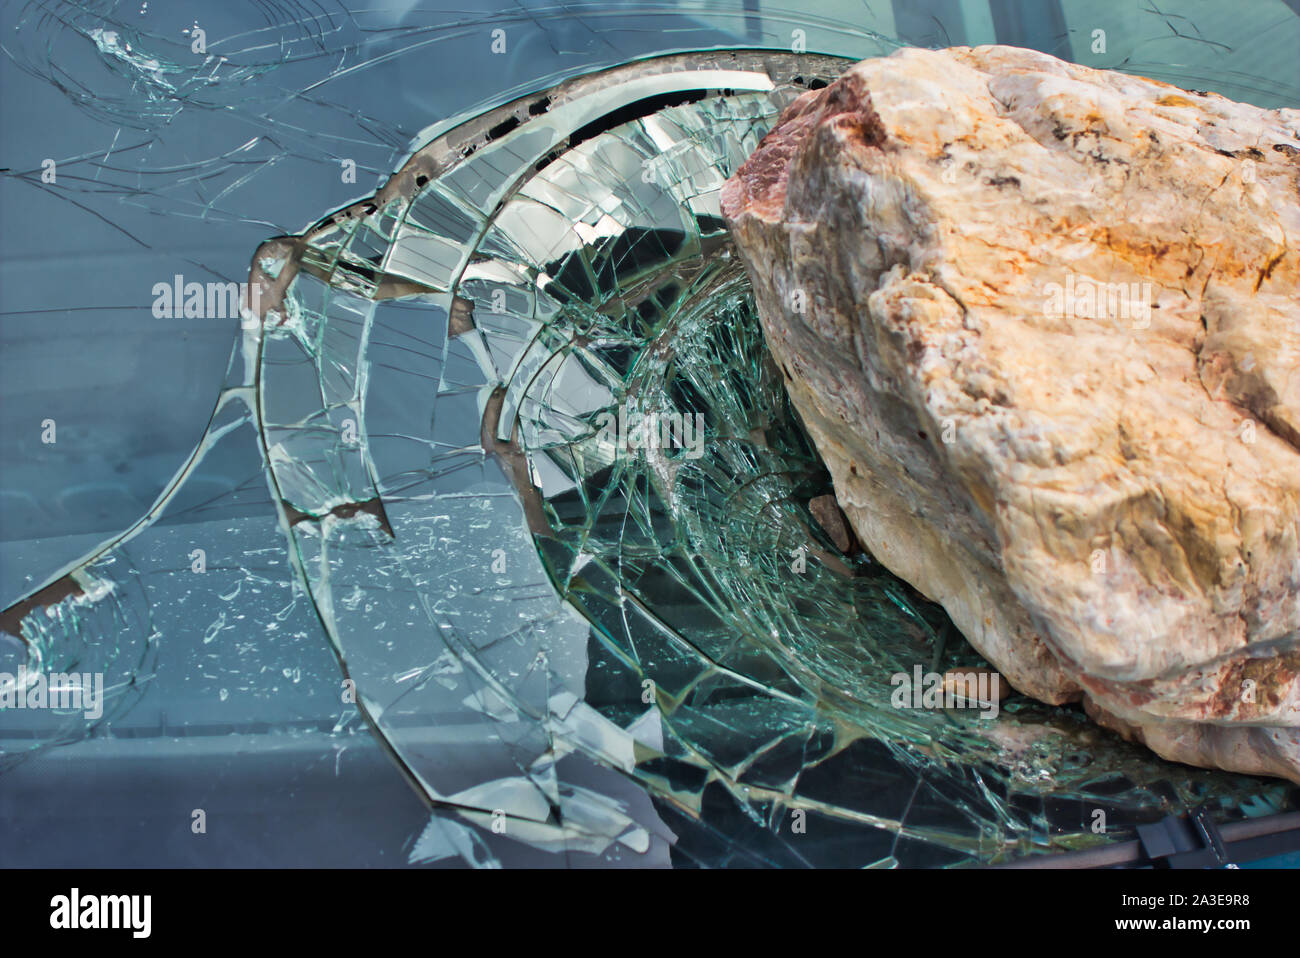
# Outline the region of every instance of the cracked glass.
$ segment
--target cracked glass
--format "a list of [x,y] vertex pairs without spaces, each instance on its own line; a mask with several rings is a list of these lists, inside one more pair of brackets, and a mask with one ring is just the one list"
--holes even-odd
[[[817,516],[832,486],[767,356],[747,280],[719,212],[719,189],[796,95],[829,82],[850,62],[907,44],[1018,42],[1089,63],[1090,22],[1117,24],[1105,64],[1271,106],[1294,100],[1300,81],[1255,52],[1248,70],[1223,16],[1114,11],[1106,4],[997,4],[872,5],[822,17],[791,10],[663,6],[699,51],[662,55],[640,9],[530,6],[459,22],[444,14],[319,11],[224,37],[196,62],[182,57],[197,24],[167,41],[113,13],[32,3],[19,10],[9,59],[117,133],[108,156],[72,162],[63,199],[129,243],[155,245],[148,218],[259,241],[225,335],[237,337],[202,439],[140,517],[79,556],[29,546],[8,550],[0,674],[102,674],[103,713],[5,708],[0,717],[0,785],[56,746],[165,749],[196,756],[222,736],[243,736],[270,755],[296,749],[337,771],[347,749],[377,748],[423,804],[424,821],[393,854],[412,864],[508,865],[560,853],[572,864],[891,867],[983,864],[1130,839],[1133,826],[1205,804],[1223,822],[1289,808],[1290,785],[1171,764],[1096,728],[1078,711],[1011,696],[991,718],[979,708],[895,708],[896,675],[987,667],[942,613]],[[430,46],[455,50],[472,40],[489,67],[495,42],[548,52],[525,78],[517,64],[457,97],[434,91],[444,118],[416,130],[331,98],[350,76],[386,69],[408,85]],[[347,169],[349,160],[379,184],[302,229],[277,232],[246,192],[284,189],[304,163]],[[238,120],[260,130],[220,140],[226,147],[173,162],[170,131],[198,117]],[[61,65],[58,43],[93,44],[95,69],[115,77],[108,91]],[[1296,19],[1282,3],[1266,5],[1280,36],[1296,37]],[[179,313],[191,297],[180,275],[166,294]],[[226,279],[181,253],[187,275]],[[414,94],[408,86],[383,104],[393,114]],[[141,273],[170,287],[171,266]]]

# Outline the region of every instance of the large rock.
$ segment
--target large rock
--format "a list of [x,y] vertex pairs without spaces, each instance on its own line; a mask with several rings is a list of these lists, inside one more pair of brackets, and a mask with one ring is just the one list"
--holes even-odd
[[750,272],[770,349],[834,480],[836,495],[861,541],[883,564],[944,606],[963,633],[1021,691],[1053,704],[1081,699],[1096,720],[1174,760],[1300,780],[1300,558],[1300,111],[1266,110],[1140,78],[1082,67],[1019,48],[909,50],[858,64],[827,88],[801,96],[723,190],[723,210]]

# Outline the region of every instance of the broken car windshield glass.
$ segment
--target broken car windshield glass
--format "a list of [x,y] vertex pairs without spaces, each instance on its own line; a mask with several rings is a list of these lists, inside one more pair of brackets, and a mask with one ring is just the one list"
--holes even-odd
[[[907,44],[983,42],[996,17],[917,24],[898,14],[865,29],[784,12],[726,14],[727,44],[704,10],[692,8],[696,53],[603,47],[584,38],[631,14],[618,5],[581,17],[548,7],[460,23],[372,22],[377,15],[321,13],[225,39],[197,67],[136,23],[74,15],[53,30],[33,3],[21,14],[13,61],[53,83],[58,44],[86,40],[119,82],[101,90],[69,77],[61,85],[80,110],[121,132],[111,158],[60,160],[69,201],[84,208],[105,192],[132,211],[109,225],[125,244],[148,243],[137,214],[185,220],[194,231],[226,218],[260,243],[249,276],[154,268],[145,305],[158,323],[219,315],[238,337],[201,442],[138,520],[73,554],[39,552],[16,584],[11,556],[0,671],[14,676],[0,721],[0,781],[47,748],[169,725],[157,696],[174,697],[172,734],[194,745],[206,730],[319,738],[331,762],[353,736],[369,734],[427,806],[428,822],[402,852],[410,862],[510,863],[516,846],[644,864],[898,866],[986,863],[1125,840],[1132,825],[1208,803],[1222,821],[1286,808],[1287,784],[1172,764],[1093,726],[1082,713],[980,686],[966,702],[925,676],[990,670],[942,612],[860,549],[832,506],[830,479],[792,408],[763,340],[748,280],[720,215],[719,190],[796,95],[829,83],[851,62]],[[446,119],[417,131],[329,99],[350,73],[409,63],[460,37],[491,50],[499,28],[506,43],[541,42],[558,53],[549,74],[503,78],[491,97],[444,98]],[[1294,98],[1298,83],[1259,71],[1208,75],[1212,51],[1185,21],[1171,40],[1139,40],[1163,20],[1147,12],[1114,39],[1123,68],[1268,104]],[[281,230],[233,202],[247,181],[277,177],[303,153],[325,149],[323,164],[379,182],[300,231]],[[171,170],[153,165],[170,123],[225,113],[261,124],[236,145]],[[13,707],[51,673],[102,675],[100,709]],[[312,111],[345,111],[351,128],[324,141],[310,130]],[[578,65],[569,50],[599,51]]]

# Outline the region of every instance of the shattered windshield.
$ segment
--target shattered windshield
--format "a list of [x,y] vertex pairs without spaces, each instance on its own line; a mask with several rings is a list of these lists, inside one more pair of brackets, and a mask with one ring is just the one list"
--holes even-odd
[[[909,45],[1010,43],[1273,107],[1297,102],[1300,19],[1287,3],[1259,3],[1247,17],[1213,4],[936,3],[926,4],[688,4],[524,4],[472,15],[436,9],[351,10],[337,4],[154,11],[146,4],[16,4],[4,13],[6,382],[4,483],[0,719],[0,807],[18,860],[44,825],[27,810],[63,756],[170,763],[188,814],[231,800],[255,763],[268,814],[296,788],[360,790],[379,777],[412,802],[370,851],[390,863],[896,867],[984,864],[1129,840],[1134,825],[1206,804],[1222,822],[1289,809],[1292,785],[1169,763],[1094,726],[1081,711],[1016,696],[970,708],[898,707],[899,676],[989,668],[942,611],[860,549],[827,500],[834,489],[765,348],[748,278],[721,217],[719,191],[795,96],[827,84],[852,62]],[[68,118],[18,146],[40,109]],[[47,217],[40,238],[12,228],[24,217]],[[189,860],[154,843],[147,862]],[[215,768],[230,791],[192,784]]]

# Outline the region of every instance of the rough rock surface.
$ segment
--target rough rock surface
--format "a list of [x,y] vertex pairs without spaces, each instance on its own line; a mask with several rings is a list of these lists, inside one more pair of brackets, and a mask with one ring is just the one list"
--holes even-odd
[[1128,75],[1082,67],[1019,48],[910,49],[853,66],[834,85],[799,97],[723,191],[723,210],[751,275],[768,344],[834,480],[836,495],[859,538],[879,561],[945,607],[962,633],[1021,691],[1053,704],[1081,699],[1094,719],[1176,761],[1300,779],[1300,110],[1270,111]]

